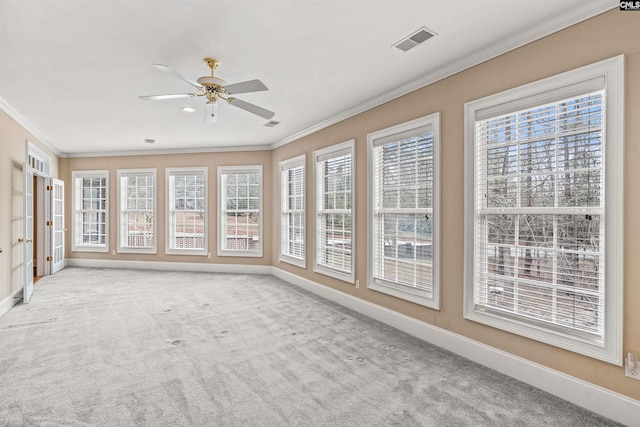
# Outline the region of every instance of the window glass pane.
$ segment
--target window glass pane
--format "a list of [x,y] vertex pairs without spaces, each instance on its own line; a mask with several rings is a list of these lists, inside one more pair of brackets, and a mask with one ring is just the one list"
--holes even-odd
[[322,204],[319,208],[319,216],[316,220],[317,231],[316,263],[320,266],[344,274],[352,274],[352,215],[350,211],[352,207],[351,181],[352,165],[352,154],[339,154],[334,157],[330,157],[318,162],[316,169],[318,174],[316,182],[316,194],[321,195]]
[[532,321],[552,324],[575,330],[603,333],[603,249],[602,202],[604,198],[602,153],[603,149],[603,92],[597,92],[520,111],[509,115],[476,122],[476,146],[480,181],[476,188],[476,196],[481,208],[476,218],[477,264],[475,302],[478,306],[523,317]]
[[124,171],[120,181],[121,201],[120,242],[120,247],[128,249],[153,249],[155,245],[155,228],[154,219],[155,215],[154,188],[154,172],[132,172]]
[[421,135],[399,140],[374,147],[374,181],[379,187],[375,189],[374,212],[372,240],[377,246],[372,249],[374,254],[373,272],[374,280],[431,292],[433,284],[433,227],[431,214],[433,195],[433,134],[429,131]]
[[76,175],[75,181],[74,192],[76,215],[77,220],[74,224],[74,247],[106,247],[106,226],[107,186],[107,179],[104,172],[100,171],[90,172],[84,171]]
[[261,251],[260,232],[260,172],[238,172],[230,170],[226,170],[221,173],[221,182],[224,187],[220,190],[223,196],[222,205],[226,207],[226,215],[221,216],[220,247],[222,251],[243,251],[259,253]]
[[201,170],[169,171],[169,206],[173,208],[169,210],[169,249],[174,250],[185,250],[206,252],[206,202],[205,198],[206,188],[205,172]]

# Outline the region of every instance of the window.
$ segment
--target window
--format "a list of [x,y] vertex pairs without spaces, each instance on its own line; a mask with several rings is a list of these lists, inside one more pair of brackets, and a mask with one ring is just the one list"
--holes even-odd
[[612,363],[621,364],[622,254],[622,81],[623,59],[619,57],[466,104],[466,262],[465,317]]
[[208,250],[207,241],[207,168],[166,168],[167,192],[167,223],[168,227],[166,249],[168,254],[182,254],[207,255]]
[[305,154],[285,161],[280,162],[280,187],[281,207],[280,230],[281,234],[280,243],[280,260],[305,268]]
[[118,252],[156,253],[156,169],[141,169],[139,170],[118,170],[118,210],[119,214],[118,231]]
[[73,241],[72,250],[81,251],[108,252],[108,170],[96,170],[94,171],[72,171],[73,184],[72,191],[74,220],[73,221]]
[[369,185],[370,193],[369,229],[370,267],[368,288],[433,308],[439,309],[439,120],[439,113],[428,116],[373,133],[368,136],[369,152]]
[[220,200],[220,208],[218,238],[219,243],[218,256],[251,256],[258,257],[262,256],[262,166],[218,167],[218,176]]
[[353,225],[354,211],[353,204],[354,190],[353,183],[354,169],[353,165],[354,149],[354,139],[346,142],[320,150],[314,152],[315,198],[315,214],[314,223],[315,235],[314,258],[314,271],[334,277],[351,283],[355,282],[354,232]]

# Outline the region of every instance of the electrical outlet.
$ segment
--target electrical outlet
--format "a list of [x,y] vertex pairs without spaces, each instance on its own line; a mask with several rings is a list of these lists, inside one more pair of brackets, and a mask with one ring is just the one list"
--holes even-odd
[[637,379],[635,380],[640,380],[640,362],[636,353],[630,351],[624,361],[625,367],[625,375],[630,378]]
[[212,257],[211,253],[208,253],[207,257],[208,255],[208,258],[210,258]]
[[116,251],[114,250],[112,250],[112,256],[115,256],[116,255]]
[[359,289],[359,280],[357,280],[356,279],[355,284],[356,289]]

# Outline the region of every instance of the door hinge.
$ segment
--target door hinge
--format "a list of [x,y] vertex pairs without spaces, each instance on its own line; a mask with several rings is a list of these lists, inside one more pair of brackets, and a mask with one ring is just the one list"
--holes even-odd
[[48,226],[52,226],[53,224],[53,222],[51,221],[46,221],[46,225]]
[[53,260],[52,256],[47,256],[46,259],[46,261],[53,261]]
[[46,190],[51,191],[53,190],[53,186],[49,185],[47,187],[46,185]]

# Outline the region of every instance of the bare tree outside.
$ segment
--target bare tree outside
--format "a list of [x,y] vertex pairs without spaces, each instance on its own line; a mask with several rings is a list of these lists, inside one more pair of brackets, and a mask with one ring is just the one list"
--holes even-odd
[[484,142],[480,154],[486,186],[483,191],[477,193],[478,204],[483,207],[478,239],[485,260],[479,268],[486,285],[478,297],[478,302],[487,307],[585,331],[595,331],[601,323],[601,308],[603,304],[603,261],[602,257],[603,209],[603,99],[601,93],[594,93],[482,121],[477,124],[478,137]]

